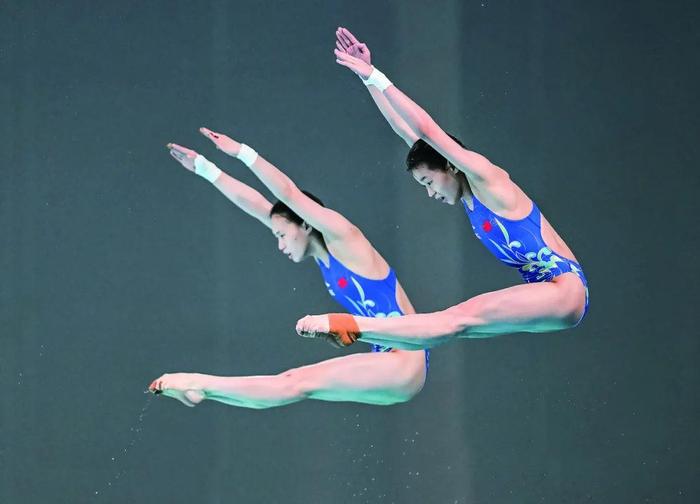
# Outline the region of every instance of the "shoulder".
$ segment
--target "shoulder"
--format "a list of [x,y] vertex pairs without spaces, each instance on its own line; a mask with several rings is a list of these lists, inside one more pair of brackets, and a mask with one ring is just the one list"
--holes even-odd
[[371,278],[383,276],[389,268],[388,264],[372,244],[365,236],[359,228],[354,227],[340,236],[329,239],[324,238],[328,250],[342,263],[352,270],[363,276]]
[[507,172],[502,169],[498,176],[488,180],[473,180],[468,178],[470,187],[472,191],[483,204],[493,211],[501,213],[518,213],[525,208],[530,208],[531,201],[521,188],[511,179]]
[[348,221],[338,228],[332,233],[323,233],[323,238],[326,245],[333,253],[337,258],[353,256],[360,254],[377,253],[369,241],[358,227]]

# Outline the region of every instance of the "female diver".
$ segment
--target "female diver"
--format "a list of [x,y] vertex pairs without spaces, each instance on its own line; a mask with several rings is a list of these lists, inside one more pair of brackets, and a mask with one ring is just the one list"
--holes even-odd
[[430,348],[458,338],[481,338],[516,332],[548,332],[574,327],[580,323],[588,308],[587,279],[571,250],[541,213],[536,205],[510,177],[508,173],[478,153],[469,150],[448,134],[420,107],[404,94],[373,66],[369,49],[344,28],[338,28],[336,35],[336,62],[361,77],[377,106],[392,127],[411,147],[406,161],[413,178],[426,189],[428,197],[453,206],[461,200],[475,235],[499,261],[518,270],[526,284],[479,295],[439,312],[409,315],[394,319],[374,319],[360,316],[334,315],[307,316],[297,322],[297,331],[301,336],[332,338],[339,344],[347,346],[359,339],[379,338],[394,345],[401,343]]
[[[242,210],[267,226],[277,239],[279,250],[295,263],[310,257],[317,263],[329,294],[351,313],[371,317],[392,317],[415,312],[393,271],[358,228],[339,213],[325,207],[313,196],[300,190],[285,174],[250,148],[224,135],[201,127],[200,132],[224,152],[243,161],[279,200],[274,205],[257,191],[228,175],[196,152],[175,144],[168,145],[171,155],[186,168],[205,178]],[[372,353],[353,354],[289,370],[276,375],[228,377],[191,373],[164,374],[151,383],[150,390],[179,400],[187,406],[194,406],[206,398],[230,405],[251,408],[266,408],[280,406],[308,399],[331,401],[350,401],[380,405],[387,405],[408,401],[422,389],[425,379],[427,363],[427,352],[412,344],[399,344],[389,349],[381,339],[368,337],[363,339],[372,345]]]

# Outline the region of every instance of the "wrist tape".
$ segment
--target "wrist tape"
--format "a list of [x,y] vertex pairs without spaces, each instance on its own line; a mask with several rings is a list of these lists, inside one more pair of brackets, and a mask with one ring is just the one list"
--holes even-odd
[[367,79],[362,82],[367,86],[372,85],[376,87],[383,92],[387,88],[392,85],[391,81],[380,71],[374,66],[371,73]]
[[200,176],[212,183],[219,177],[222,172],[215,164],[211,162],[201,155],[197,155],[194,161],[195,173]]
[[245,144],[241,143],[239,152],[236,157],[249,167],[257,160],[258,154],[254,149]]

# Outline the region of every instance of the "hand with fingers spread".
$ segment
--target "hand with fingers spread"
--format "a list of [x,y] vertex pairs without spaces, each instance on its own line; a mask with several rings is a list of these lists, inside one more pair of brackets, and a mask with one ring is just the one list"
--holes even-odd
[[174,143],[168,143],[166,147],[168,148],[171,156],[176,160],[184,167],[191,172],[195,172],[195,167],[194,162],[199,153],[192,150]]
[[336,45],[337,49],[363,61],[371,66],[371,54],[369,49],[366,44],[362,43],[347,29],[343,27],[339,27],[336,31]]
[[202,126],[199,130],[201,134],[210,140],[215,144],[216,148],[229,155],[230,156],[234,157],[238,156],[240,150],[241,144],[224,134],[214,132]]

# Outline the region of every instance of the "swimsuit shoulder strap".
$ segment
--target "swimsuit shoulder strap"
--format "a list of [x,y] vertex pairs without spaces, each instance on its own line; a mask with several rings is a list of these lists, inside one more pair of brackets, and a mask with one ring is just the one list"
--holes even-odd
[[532,205],[532,209],[530,213],[527,218],[529,219],[535,224],[539,227],[541,222],[540,217],[541,213],[539,208],[533,199],[532,201],[531,199]]

